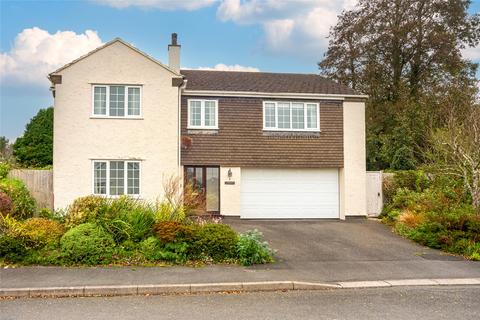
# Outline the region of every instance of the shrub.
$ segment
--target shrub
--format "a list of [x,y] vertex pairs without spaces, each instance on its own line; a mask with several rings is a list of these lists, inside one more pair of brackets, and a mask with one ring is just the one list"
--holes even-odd
[[106,232],[103,228],[93,223],[84,223],[86,224],[81,224],[71,229],[64,234],[60,241],[62,254],[66,262],[87,264],[89,265],[106,263],[111,262],[113,250],[115,244],[111,235]]
[[154,230],[157,237],[162,244],[169,243],[186,242],[190,242],[194,239],[196,231],[195,227],[192,225],[187,225],[179,222],[173,221],[158,221],[154,226]]
[[256,230],[252,230],[240,235],[238,241],[236,250],[238,259],[242,265],[249,266],[255,264],[261,264],[273,262],[273,256],[274,252],[269,246],[267,242],[263,241],[263,237],[262,233]]
[[16,218],[24,219],[30,217],[35,213],[36,207],[36,203],[34,199],[30,194],[24,183],[20,180],[16,179],[5,178],[0,181],[0,191],[8,195],[12,201],[12,215]]
[[119,243],[129,239],[138,242],[152,235],[152,228],[155,221],[155,212],[150,206],[142,201],[126,196],[119,197],[121,198],[108,201],[105,205],[104,213],[100,214],[97,218],[98,223],[100,224],[113,235],[115,241]]
[[156,237],[150,237],[140,243],[140,250],[146,259],[153,261],[161,260],[180,263],[187,261],[188,257],[188,244],[184,242],[178,243],[172,243],[162,244]]
[[24,238],[29,246],[36,247],[42,247],[48,245],[57,245],[60,239],[65,231],[63,225],[56,221],[43,218],[31,218],[24,221],[21,225],[19,229],[19,235]]
[[23,260],[26,255],[27,255],[28,251],[24,242],[23,239],[14,237],[14,236],[6,234],[2,234],[4,235],[0,235],[0,257],[2,257],[8,262],[18,262]]
[[0,180],[7,177],[8,174],[11,168],[10,164],[6,162],[0,162]]
[[425,220],[424,216],[420,214],[411,212],[411,211],[406,210],[402,212],[402,213],[398,218],[398,222],[402,223],[407,226],[411,228],[415,228],[418,225],[424,222]]
[[197,247],[200,252],[216,261],[226,260],[235,256],[235,251],[238,238],[237,234],[230,226],[222,224],[206,224],[199,229],[197,236],[197,240],[194,245]]
[[88,222],[95,222],[97,217],[102,209],[105,209],[107,199],[99,196],[88,196],[77,198],[68,209],[65,225],[69,228]]
[[175,206],[168,202],[159,202],[161,203],[157,203],[156,212],[156,220],[159,221],[174,221],[181,222],[185,221],[186,217],[185,207],[181,206]]
[[3,215],[10,215],[12,212],[13,208],[13,204],[11,198],[6,194],[2,192],[0,192],[0,214]]
[[146,239],[139,244],[139,248],[142,253],[145,257],[146,259],[154,261],[156,260],[160,260],[162,258],[161,251],[161,245],[160,241],[156,238],[152,236]]

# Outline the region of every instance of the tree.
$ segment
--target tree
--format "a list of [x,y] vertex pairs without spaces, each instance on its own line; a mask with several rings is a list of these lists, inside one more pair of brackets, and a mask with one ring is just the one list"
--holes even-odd
[[10,144],[8,139],[4,136],[0,136],[0,161],[5,162],[11,162],[12,154],[12,149],[11,144]]
[[22,137],[17,138],[13,146],[14,156],[16,157],[18,164],[29,167],[43,167],[52,164],[53,158],[53,118],[54,114],[53,107],[40,110],[35,117],[33,117],[27,125]]
[[438,129],[432,131],[430,137],[431,146],[428,150],[426,156],[430,161],[430,166],[436,172],[462,179],[465,190],[471,195],[473,206],[477,208],[480,215],[480,105],[472,105],[465,117],[459,116],[454,112],[452,112],[448,121],[448,125],[444,128]]
[[[413,166],[424,161],[422,150],[426,147],[429,129],[445,125],[447,111],[442,103],[451,95],[458,98],[457,91],[462,92],[464,99],[470,99],[475,93],[475,73],[477,65],[462,58],[461,49],[479,44],[480,38],[480,14],[469,15],[467,11],[471,1],[465,0],[361,0],[353,10],[344,12],[339,16],[338,23],[331,29],[329,47],[319,66],[322,74],[334,80],[346,84],[359,91],[369,95],[367,103],[367,162],[370,169],[392,168],[397,169]],[[401,139],[402,131],[406,134],[411,134],[414,139]],[[391,145],[395,145],[396,152],[389,151]]]

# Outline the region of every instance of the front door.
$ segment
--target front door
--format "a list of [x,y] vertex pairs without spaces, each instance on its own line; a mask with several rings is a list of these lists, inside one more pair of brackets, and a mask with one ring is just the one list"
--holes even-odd
[[220,204],[220,186],[219,167],[205,166],[185,166],[185,184],[191,184],[198,193],[201,198],[202,208],[199,208],[200,212],[198,213],[219,214]]

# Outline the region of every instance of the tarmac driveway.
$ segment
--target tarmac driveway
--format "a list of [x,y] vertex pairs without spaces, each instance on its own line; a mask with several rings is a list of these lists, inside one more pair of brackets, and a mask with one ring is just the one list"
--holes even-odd
[[224,220],[240,233],[248,230],[257,229],[262,232],[272,248],[277,250],[277,263],[270,265],[264,265],[253,267],[257,270],[268,269],[291,271],[309,278],[318,278],[332,281],[353,280],[432,278],[457,278],[480,277],[480,262],[467,261],[462,257],[449,254],[422,246],[401,237],[392,232],[390,228],[376,220],[355,218],[344,221],[330,220],[301,220],[297,221],[245,220],[228,218]]
[[440,251],[418,245],[395,234],[386,226],[377,221],[357,218],[344,221],[327,220],[323,221],[311,220],[288,221],[284,220],[270,221],[230,219],[226,218],[224,222],[229,224],[240,233],[248,230],[257,229],[263,233],[266,240],[270,243],[271,247],[278,250],[277,259],[281,262],[319,262],[348,261],[389,261],[430,260],[463,261],[463,257],[446,254]]

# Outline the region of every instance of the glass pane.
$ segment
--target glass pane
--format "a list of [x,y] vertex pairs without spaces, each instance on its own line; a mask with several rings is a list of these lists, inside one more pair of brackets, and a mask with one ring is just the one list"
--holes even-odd
[[138,195],[140,190],[139,188],[140,178],[139,173],[140,175],[139,163],[137,162],[128,162],[127,165],[127,194],[136,195]]
[[219,211],[219,168],[208,168],[207,166],[206,171],[206,211]]
[[289,129],[290,127],[290,105],[287,103],[278,103],[277,111],[278,113],[278,128],[282,128]]
[[97,115],[106,115],[106,87],[94,87],[94,114]]
[[106,166],[106,162],[94,162],[94,188],[93,193],[96,194],[106,194]]
[[215,114],[215,102],[213,101],[205,101],[205,126],[216,126],[215,119],[216,115]]
[[203,168],[195,168],[194,184],[193,186],[198,192],[203,193]]
[[124,116],[125,112],[125,87],[123,86],[110,86],[110,92],[109,115],[112,116]]
[[275,128],[275,104],[271,103],[266,103],[265,106],[265,128]]
[[201,105],[200,101],[190,101],[190,107],[189,105],[190,110],[189,119],[190,123],[188,124],[191,126],[201,126]]
[[128,88],[128,115],[140,115],[140,88]]
[[304,108],[302,103],[294,103],[296,104],[292,104],[292,128],[297,129],[304,129]]
[[120,195],[124,194],[124,162],[122,161],[111,161],[110,164],[110,195]]
[[311,104],[307,104],[307,128],[314,129],[314,128],[318,128],[317,119],[317,105]]

